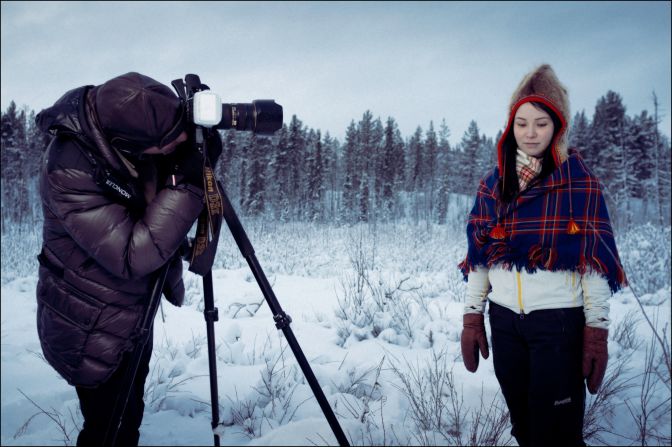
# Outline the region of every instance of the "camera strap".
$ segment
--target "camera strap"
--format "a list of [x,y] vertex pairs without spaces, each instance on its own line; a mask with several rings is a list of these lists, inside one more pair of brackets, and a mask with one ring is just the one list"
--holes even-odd
[[94,180],[108,198],[115,202],[137,211],[142,209],[146,206],[144,195],[138,191],[138,187],[135,181],[121,174],[115,173],[111,168],[107,167],[105,161],[93,154],[89,149],[78,143],[76,146],[88,161],[93,168],[93,174]]
[[207,156],[203,176],[205,192],[206,205],[198,218],[197,227],[189,270],[202,276],[208,273],[212,267],[216,253],[223,215],[222,194],[222,187],[216,179],[212,168],[207,163]]

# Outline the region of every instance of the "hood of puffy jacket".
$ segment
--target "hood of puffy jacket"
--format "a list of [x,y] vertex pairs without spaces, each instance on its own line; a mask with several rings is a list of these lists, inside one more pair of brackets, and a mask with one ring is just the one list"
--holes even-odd
[[130,72],[114,78],[95,88],[93,92],[96,115],[100,128],[112,146],[125,153],[135,155],[147,148],[154,146],[161,147],[177,138],[184,129],[184,109],[181,101],[169,87],[147,76],[134,72]]
[[510,153],[514,153],[515,147],[508,147],[516,144],[513,134],[513,123],[517,110],[524,104],[530,102],[542,103],[552,110],[561,124],[560,129],[556,131],[550,147],[556,167],[563,163],[568,157],[567,129],[570,113],[569,102],[567,90],[560,82],[550,65],[543,64],[530,72],[523,78],[513,94],[509,106],[509,115],[506,128],[497,145],[499,173],[504,173],[505,157]]
[[89,85],[70,90],[60,97],[52,106],[42,110],[36,117],[36,124],[41,131],[55,135],[59,132],[66,132],[84,139],[88,139],[88,125],[85,118],[85,105],[87,92],[95,86]]
[[91,93],[95,90],[95,86],[89,85],[70,90],[58,99],[52,106],[42,110],[36,117],[36,123],[39,129],[52,135],[68,135],[77,139],[90,148],[94,149],[113,170],[128,173],[119,155],[112,150],[107,142],[100,131],[93,129],[90,121],[92,116],[89,105]]
[[[40,112],[36,119],[39,128],[54,135],[60,132],[66,132],[95,141],[95,134],[90,127],[95,126],[111,146],[127,155],[135,156],[150,146],[160,147],[175,139],[185,129],[184,109],[179,98],[166,86],[153,79],[138,73],[131,72],[112,79],[99,86],[85,86],[68,91],[52,106]],[[95,113],[87,115],[87,101]],[[89,123],[89,117],[93,119],[93,123]]]

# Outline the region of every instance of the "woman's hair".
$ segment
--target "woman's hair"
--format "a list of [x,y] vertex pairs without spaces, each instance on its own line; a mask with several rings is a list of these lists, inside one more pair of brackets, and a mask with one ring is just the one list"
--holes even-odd
[[[508,203],[519,193],[519,183],[517,178],[516,165],[517,150],[518,146],[515,137],[513,129],[511,129],[507,135],[503,144],[504,164],[504,171],[501,175],[500,180],[500,197],[503,202]],[[538,177],[540,180],[551,174],[555,168],[554,158],[550,148],[554,144],[558,133],[561,129],[562,123],[560,119],[551,108],[541,102],[531,101],[530,103],[537,109],[548,113],[554,125],[554,132],[548,147],[545,149],[542,160],[542,169]]]

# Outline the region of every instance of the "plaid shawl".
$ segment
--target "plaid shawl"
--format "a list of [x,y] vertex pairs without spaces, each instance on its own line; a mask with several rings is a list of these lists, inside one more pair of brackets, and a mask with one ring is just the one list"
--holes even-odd
[[[609,217],[599,181],[585,164],[578,152],[570,149],[568,159],[550,175],[541,180],[536,179],[515,199],[508,205],[502,205],[498,199],[499,168],[495,168],[492,172],[481,180],[474,206],[469,216],[467,228],[468,250],[466,258],[459,265],[466,281],[469,272],[479,265],[488,267],[499,265],[509,269],[515,268],[519,271],[523,268],[532,274],[537,268],[552,271],[571,270],[582,274],[588,271],[598,272],[607,279],[612,293],[627,285],[625,274],[617,252]],[[505,234],[497,234],[503,229]]]

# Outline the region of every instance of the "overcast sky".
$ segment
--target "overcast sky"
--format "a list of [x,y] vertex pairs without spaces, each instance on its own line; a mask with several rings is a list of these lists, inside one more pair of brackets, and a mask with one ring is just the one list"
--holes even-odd
[[652,91],[657,93],[664,117],[659,129],[670,136],[671,92],[671,2],[270,2],[1,2],[1,104],[4,111],[12,99],[37,111],[53,103],[67,90],[84,84],[98,84],[128,71],[138,71],[169,85],[172,80],[194,72],[227,102],[248,102],[257,98],[273,98],[284,107],[285,123],[295,114],[307,125],[342,139],[350,120],[358,121],[367,109],[382,120],[394,116],[405,138],[419,126],[426,130],[432,119],[436,128],[445,117],[453,143],[460,140],[472,119],[491,138],[504,126],[509,98],[523,75],[541,63],[550,63],[570,93],[572,115],[583,108],[591,118],[597,99],[611,89],[622,95],[628,116],[652,109]]

